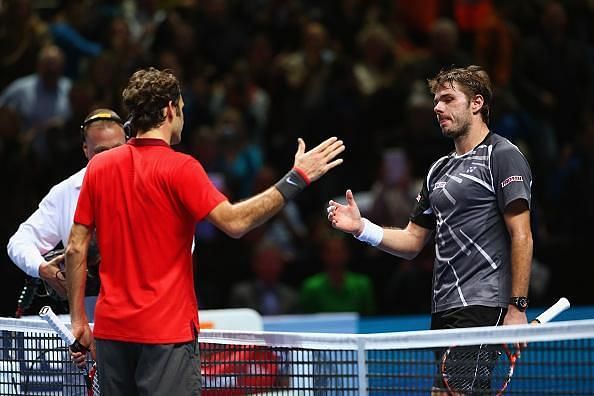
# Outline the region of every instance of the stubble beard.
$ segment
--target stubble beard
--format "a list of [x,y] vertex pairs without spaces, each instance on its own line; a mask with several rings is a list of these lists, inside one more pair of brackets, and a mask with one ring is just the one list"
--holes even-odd
[[446,128],[442,128],[442,134],[445,136],[454,140],[456,140],[467,135],[468,135],[470,128],[470,121],[466,119],[463,122],[459,127]]

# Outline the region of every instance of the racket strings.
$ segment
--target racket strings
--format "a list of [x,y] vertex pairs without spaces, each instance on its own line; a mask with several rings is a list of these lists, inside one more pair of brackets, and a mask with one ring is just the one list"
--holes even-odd
[[483,394],[491,390],[493,379],[497,376],[495,368],[497,367],[502,355],[501,349],[482,345],[484,346],[467,346],[450,348],[445,352],[442,363],[442,373],[445,382],[450,391],[468,394]]
[[91,385],[92,395],[90,396],[99,396],[100,394],[100,390],[99,381],[97,373],[95,364],[93,364],[93,366],[91,370],[90,371],[90,375],[92,378],[92,387]]

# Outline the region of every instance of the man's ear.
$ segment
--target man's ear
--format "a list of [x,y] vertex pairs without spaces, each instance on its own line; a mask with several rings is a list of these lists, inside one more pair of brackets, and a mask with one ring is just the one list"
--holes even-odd
[[479,113],[484,104],[484,99],[482,95],[476,94],[471,101],[471,107],[473,114]]
[[83,152],[87,160],[89,160],[88,146],[86,142],[83,142],[82,147]]
[[176,107],[173,101],[169,101],[166,108],[166,118],[168,119],[172,119],[175,117],[176,113]]

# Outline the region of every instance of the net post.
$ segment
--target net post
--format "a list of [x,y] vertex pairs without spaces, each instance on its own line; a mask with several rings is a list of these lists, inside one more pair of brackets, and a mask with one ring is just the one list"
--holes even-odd
[[357,359],[358,363],[357,367],[358,375],[358,380],[359,396],[367,396],[368,394],[367,372],[366,355],[366,343],[364,338],[357,338]]

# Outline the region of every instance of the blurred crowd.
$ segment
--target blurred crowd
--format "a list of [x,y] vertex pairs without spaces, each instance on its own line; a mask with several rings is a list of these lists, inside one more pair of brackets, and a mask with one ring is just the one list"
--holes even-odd
[[[440,133],[426,81],[444,67],[481,64],[491,75],[495,95],[489,127],[521,147],[531,164],[534,177],[533,213],[535,248],[531,297],[533,304],[547,304],[564,294],[577,304],[594,304],[586,277],[580,275],[593,258],[589,248],[594,217],[594,63],[594,3],[590,0],[249,0],[0,0],[0,170],[3,179],[1,236],[4,245],[52,186],[85,166],[79,127],[86,114],[97,107],[113,108],[125,119],[120,93],[133,71],[148,66],[170,69],[183,84],[185,125],[181,143],[175,149],[196,157],[230,201],[239,201],[271,185],[291,167],[299,136],[311,147],[329,136],[339,136],[346,144],[345,163],[303,192],[272,221],[239,240],[231,240],[207,223],[197,224],[196,285],[202,309],[249,306],[267,315],[306,312],[356,311],[364,315],[429,313],[433,251],[429,248],[413,261],[400,260],[332,231],[325,218],[325,205],[330,198],[342,198],[347,188],[353,189],[364,215],[379,224],[404,227],[420,185],[431,163],[454,148]],[[24,276],[2,251],[3,294],[2,315],[12,315]]]

